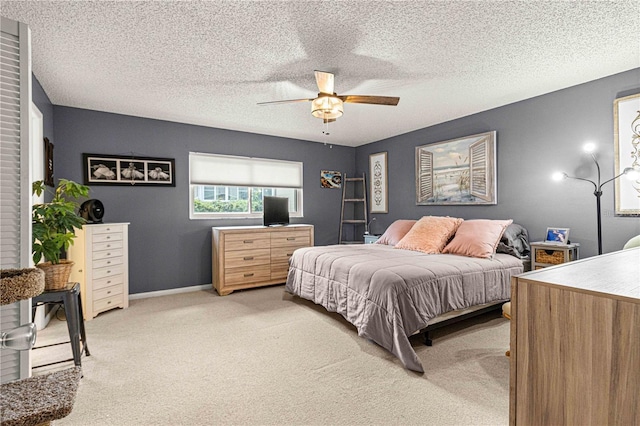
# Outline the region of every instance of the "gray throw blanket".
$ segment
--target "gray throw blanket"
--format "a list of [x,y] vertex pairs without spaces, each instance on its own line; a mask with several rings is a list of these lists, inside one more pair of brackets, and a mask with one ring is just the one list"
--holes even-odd
[[303,248],[295,251],[291,259],[286,288],[288,292],[321,305],[331,312],[337,312],[356,327],[360,336],[372,340],[398,357],[408,369],[423,372],[423,367],[411,345],[408,337],[427,326],[428,321],[436,316],[450,311],[510,298],[510,277],[523,272],[522,262],[518,258],[504,254],[496,254],[493,259],[481,259],[448,254],[428,255],[417,252],[398,249],[384,245],[370,244],[366,245],[341,245]]

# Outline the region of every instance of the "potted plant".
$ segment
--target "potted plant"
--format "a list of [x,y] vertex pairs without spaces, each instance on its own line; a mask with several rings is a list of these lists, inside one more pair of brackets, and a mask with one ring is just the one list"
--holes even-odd
[[[88,196],[89,191],[88,187],[66,179],[60,179],[57,186],[53,192],[53,197],[50,202],[34,204],[32,210],[32,252],[34,264],[45,272],[45,289],[49,290],[63,288],[68,280],[73,262],[61,259],[62,252],[67,250],[75,237],[75,229],[81,227],[86,221],[77,214],[79,206],[78,198]],[[32,187],[32,192],[39,196],[47,190],[44,181],[35,181]],[[44,258],[45,262],[39,263]]]

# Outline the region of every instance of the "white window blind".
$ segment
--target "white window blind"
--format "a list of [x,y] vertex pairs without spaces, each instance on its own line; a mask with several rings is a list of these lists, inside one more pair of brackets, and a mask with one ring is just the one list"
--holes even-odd
[[303,171],[301,162],[221,155],[197,153],[190,153],[190,184],[195,185],[210,185],[256,187],[287,188],[301,189],[303,184]]

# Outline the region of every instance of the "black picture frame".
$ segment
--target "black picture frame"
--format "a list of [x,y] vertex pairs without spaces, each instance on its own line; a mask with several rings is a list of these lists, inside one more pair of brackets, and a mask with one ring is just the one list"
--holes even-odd
[[54,157],[53,152],[54,148],[54,144],[50,142],[48,138],[44,136],[44,181],[45,185],[52,187],[54,186]]
[[84,184],[89,186],[94,185],[122,185],[145,186],[170,186],[175,187],[175,158],[163,158],[97,154],[83,153]]

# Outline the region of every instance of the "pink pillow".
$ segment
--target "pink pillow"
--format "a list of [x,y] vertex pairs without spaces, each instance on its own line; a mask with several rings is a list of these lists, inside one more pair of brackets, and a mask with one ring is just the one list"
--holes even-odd
[[376,242],[376,244],[382,244],[394,246],[402,239],[418,220],[396,220],[388,227],[384,233]]
[[423,216],[395,246],[397,248],[412,250],[432,254],[440,253],[456,230],[464,220],[459,218],[431,216]]
[[448,253],[462,255],[470,257],[490,258],[494,255],[503,233],[513,220],[492,220],[480,219],[478,220],[468,220],[461,224],[456,233],[453,239],[445,248],[443,253]]

